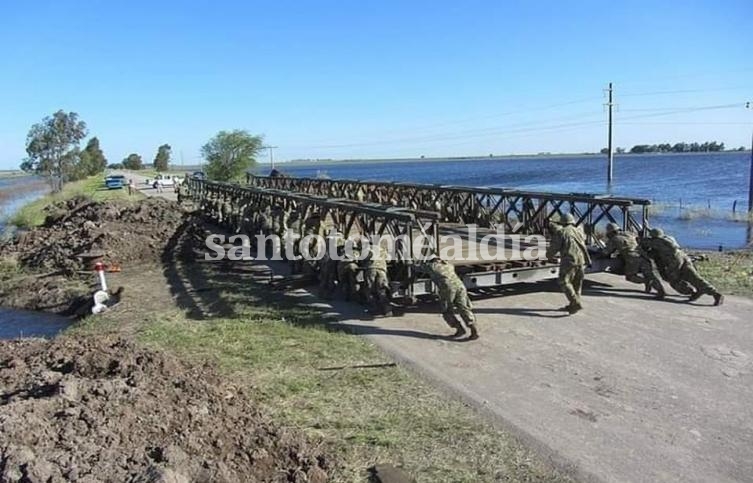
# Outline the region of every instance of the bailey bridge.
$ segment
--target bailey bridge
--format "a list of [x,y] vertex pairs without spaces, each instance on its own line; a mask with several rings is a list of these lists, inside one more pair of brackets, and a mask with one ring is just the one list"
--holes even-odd
[[[603,225],[611,221],[642,236],[648,228],[648,200],[642,199],[586,194],[561,194],[509,189],[309,178],[247,176],[247,185],[212,182],[193,178],[188,181],[190,193],[195,199],[210,196],[233,200],[252,211],[261,211],[269,207],[295,212],[301,220],[316,212],[326,227],[344,235],[385,236],[395,241],[395,250],[389,268],[393,298],[411,298],[433,292],[431,282],[415,270],[415,261],[429,253],[437,253],[446,248],[450,237],[460,241],[450,260],[469,291],[523,282],[535,282],[558,277],[558,265],[547,260],[543,250],[525,252],[529,248],[545,246],[549,233],[549,223],[566,213],[571,213],[585,233],[591,249],[595,251],[603,244],[599,238]],[[595,258],[587,273],[616,270],[616,260]],[[485,240],[495,247],[493,256],[478,257],[478,244]],[[302,237],[302,224],[298,224],[298,235]]]

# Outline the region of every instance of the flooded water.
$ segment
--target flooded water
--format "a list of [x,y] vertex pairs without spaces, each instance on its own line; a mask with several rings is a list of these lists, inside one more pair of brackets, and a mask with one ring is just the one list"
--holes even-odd
[[20,208],[26,204],[39,198],[48,192],[48,186],[38,178],[30,176],[25,176],[21,177],[0,178],[0,234],[5,229],[7,221]]
[[[24,337],[52,337],[70,325],[70,319],[56,315],[37,312],[16,310],[0,308],[0,339],[12,339]],[[32,177],[15,177],[13,178],[0,178],[0,233],[4,232],[6,220],[10,217],[22,206],[44,195],[47,191],[47,185]]]
[[[614,181],[610,187],[606,182],[606,156],[580,156],[489,158],[454,160],[393,160],[381,162],[335,162],[327,164],[279,166],[284,173],[294,176],[314,177],[321,175],[337,178],[513,188],[564,193],[602,193],[649,199],[656,205],[651,208],[650,224],[660,226],[677,237],[687,247],[701,249],[717,249],[720,245],[727,249],[744,247],[748,241],[748,222],[735,220],[747,211],[747,198],[750,152],[726,153],[653,155],[624,155],[615,157]],[[733,217],[733,206],[736,206],[737,215]]]
[[52,337],[71,325],[71,320],[65,317],[49,314],[37,312],[16,310],[0,308],[0,339],[12,339],[24,337]]

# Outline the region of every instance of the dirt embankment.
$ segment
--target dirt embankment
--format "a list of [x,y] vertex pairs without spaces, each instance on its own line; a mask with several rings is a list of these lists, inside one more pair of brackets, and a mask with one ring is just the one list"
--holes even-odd
[[326,482],[330,462],[318,446],[312,445],[298,433],[280,428],[265,419],[242,390],[223,381],[211,368],[190,366],[167,355],[146,350],[126,340],[102,336],[88,339],[65,337],[52,341],[35,340],[0,342],[0,481],[101,481],[164,482],[212,481]]
[[43,226],[21,234],[16,240],[0,248],[0,255],[16,257],[22,267],[39,270],[59,271],[69,276],[84,268],[81,255],[96,252],[102,253],[106,262],[115,263],[125,263],[149,260],[158,260],[167,242],[188,215],[179,204],[159,198],[151,198],[134,203],[126,203],[113,201],[96,202],[83,198],[76,198],[48,208],[48,215]]
[[96,279],[92,273],[86,271],[86,260],[80,256],[102,254],[103,261],[109,265],[135,266],[142,263],[159,262],[176,231],[193,216],[177,203],[159,198],[151,198],[130,203],[119,201],[94,202],[86,198],[75,198],[46,208],[47,217],[43,226],[22,233],[15,240],[0,246],[0,258],[19,267],[21,273],[0,273],[0,306],[72,314],[88,299],[96,288]]

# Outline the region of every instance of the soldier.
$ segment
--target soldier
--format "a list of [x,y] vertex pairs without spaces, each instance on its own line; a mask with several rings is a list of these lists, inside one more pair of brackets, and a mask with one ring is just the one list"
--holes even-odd
[[442,315],[446,323],[456,330],[452,337],[461,337],[467,332],[455,315],[456,310],[470,331],[469,340],[474,340],[479,338],[471,303],[464,284],[455,271],[454,267],[435,255],[431,255],[426,264],[419,268],[426,271],[437,288]]
[[583,308],[580,299],[585,268],[591,261],[585,243],[583,234],[578,228],[574,226],[575,220],[572,214],[567,213],[560,218],[558,227],[552,225],[552,237],[547,252],[547,258],[553,261],[559,252],[560,257],[559,284],[570,304],[562,308],[571,314],[575,314]]
[[304,258],[301,260],[303,273],[310,273],[315,272],[317,267],[316,256],[320,248],[321,239],[324,234],[324,226],[322,218],[319,212],[313,211],[309,215],[303,222],[303,229],[302,238],[311,237],[304,243],[299,242],[299,249],[301,254]]
[[[327,243],[327,248],[319,264],[320,268],[319,273],[319,291],[321,298],[330,299],[336,288],[338,281],[338,260],[334,257],[332,257],[329,251],[330,247],[330,243]],[[339,254],[340,251],[341,243],[343,242],[342,238],[338,238],[336,249]]]
[[606,228],[607,237],[608,241],[602,255],[608,257],[616,252],[623,262],[625,279],[631,282],[645,285],[648,293],[653,287],[657,292],[657,298],[662,299],[666,296],[664,288],[654,267],[651,260],[639,246],[635,236],[628,233],[623,232],[616,223],[609,223]]
[[724,301],[724,296],[702,277],[698,273],[691,259],[682,251],[674,238],[665,234],[660,228],[654,228],[649,231],[650,238],[642,240],[642,245],[656,262],[662,275],[678,293],[689,296],[689,301],[695,301],[705,294],[713,296],[715,306],[722,305]]
[[268,205],[266,205],[259,215],[258,224],[258,229],[263,235],[267,235],[271,233],[273,226],[273,221],[272,208]]
[[177,199],[178,203],[182,203],[184,199],[188,196],[187,189],[187,180],[182,181],[184,182],[178,184],[177,187]]
[[272,233],[276,235],[282,239],[284,235],[288,228],[289,215],[289,211],[278,205],[273,208],[272,213],[272,220],[271,218],[272,228],[271,226]]
[[221,213],[220,224],[224,227],[230,229],[230,219],[232,212],[232,207],[229,196],[226,195],[223,199],[220,207]]
[[370,247],[369,252],[364,260],[365,271],[364,275],[367,303],[372,310],[377,310],[381,309],[382,313],[387,316],[392,316],[392,310],[390,302],[389,289],[389,281],[387,271],[387,263],[386,256],[383,249],[379,245],[375,244]]
[[338,263],[337,269],[339,282],[342,293],[346,301],[358,301],[359,297],[359,288],[357,276],[359,270],[358,259],[361,253],[354,248],[350,253],[342,247],[338,247],[338,252],[342,258]]

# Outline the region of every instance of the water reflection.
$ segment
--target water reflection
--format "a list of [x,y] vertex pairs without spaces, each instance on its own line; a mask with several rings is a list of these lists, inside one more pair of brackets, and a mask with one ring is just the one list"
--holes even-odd
[[49,338],[54,336],[72,324],[71,320],[65,317],[38,312],[14,310],[10,309],[0,308],[0,339],[12,339],[24,337],[42,337]]

